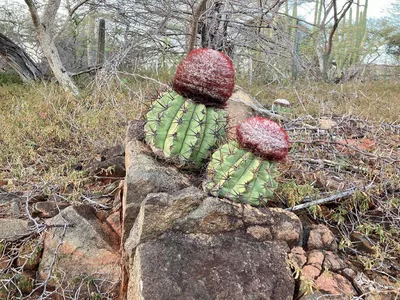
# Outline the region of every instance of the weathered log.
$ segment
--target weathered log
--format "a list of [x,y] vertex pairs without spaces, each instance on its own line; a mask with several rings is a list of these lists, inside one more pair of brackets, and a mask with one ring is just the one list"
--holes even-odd
[[25,51],[11,40],[1,33],[0,34],[0,55],[19,75],[24,82],[31,82],[43,79],[44,75],[40,69]]

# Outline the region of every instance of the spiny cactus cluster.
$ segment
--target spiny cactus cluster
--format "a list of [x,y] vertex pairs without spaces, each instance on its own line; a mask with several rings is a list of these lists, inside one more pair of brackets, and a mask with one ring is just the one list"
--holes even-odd
[[[223,108],[233,92],[234,86],[234,72],[231,60],[225,55],[220,52],[209,49],[196,49],[189,53],[187,57],[179,64],[173,82],[173,91],[165,93],[152,104],[146,116],[146,123],[145,127],[146,141],[157,155],[174,161],[181,165],[191,165],[197,167],[201,167],[206,159],[225,138],[227,127],[227,114]],[[203,185],[204,190],[217,197],[225,197],[237,202],[246,203],[257,206],[271,198],[278,185],[276,178],[279,174],[276,167],[276,162],[285,158],[289,150],[289,141],[288,136],[278,123],[259,117],[251,117],[237,126],[237,141],[231,141],[223,145],[213,154],[207,169],[207,177]]]
[[234,87],[234,72],[231,60],[223,53],[210,49],[195,49],[179,64],[173,83],[173,91],[164,94],[152,104],[146,116],[146,123],[145,127],[146,141],[157,155],[171,160],[181,165],[191,165],[195,167],[201,167],[206,159],[216,147],[225,139],[227,122],[227,116],[225,111],[215,107],[222,107],[231,95]]
[[[214,196],[228,198],[236,202],[247,203],[257,206],[271,198],[278,185],[275,179],[279,174],[277,170],[275,161],[282,160],[286,157],[289,149],[289,143],[287,134],[277,123],[267,119],[259,117],[251,117],[246,120],[237,126],[238,143],[232,141],[222,146],[213,154],[207,169],[207,178],[203,185],[204,189]],[[275,160],[269,161],[264,159]]]
[[163,157],[172,159],[180,165],[192,164],[199,167],[214,149],[215,145],[225,137],[227,121],[226,118],[226,112],[222,110],[196,103],[179,95],[175,92],[167,92],[159,99],[153,103],[147,115],[147,122],[145,126],[146,140],[155,153]]

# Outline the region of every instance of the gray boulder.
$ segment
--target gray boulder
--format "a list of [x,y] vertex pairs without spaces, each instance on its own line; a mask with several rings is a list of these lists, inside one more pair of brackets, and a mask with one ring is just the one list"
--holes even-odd
[[29,229],[29,225],[27,220],[8,218],[4,218],[6,219],[0,219],[0,240],[11,241],[9,242],[15,241],[21,238],[30,234],[31,232]]
[[142,202],[149,193],[172,192],[180,190],[190,185],[189,177],[179,172],[176,168],[154,158],[149,150],[142,142],[138,140],[136,123],[131,123],[134,129],[129,127],[127,133],[126,142],[125,163],[127,172],[125,178],[123,204],[123,241],[126,240],[138,214]]
[[140,299],[163,300],[167,299],[184,300],[191,300],[228,299],[232,300],[257,299],[293,299],[295,281],[285,263],[285,258],[288,248],[284,243],[250,241],[230,234],[207,235],[203,234],[186,234],[175,232],[165,233],[161,238],[141,244],[137,247],[131,271],[127,294],[127,299]]
[[199,206],[202,199],[206,197],[205,193],[194,187],[189,187],[187,188],[172,194],[163,193],[149,194],[142,203],[140,211],[124,247],[126,253],[131,253],[134,248],[141,242],[156,238],[165,232],[173,228],[175,222],[184,217]]

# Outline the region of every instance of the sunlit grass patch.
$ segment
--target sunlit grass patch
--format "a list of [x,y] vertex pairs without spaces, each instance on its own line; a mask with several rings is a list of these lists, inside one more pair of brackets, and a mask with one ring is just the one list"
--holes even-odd
[[379,121],[394,122],[399,121],[400,109],[400,81],[368,81],[364,82],[356,81],[340,84],[300,82],[296,82],[291,85],[265,85],[256,83],[249,87],[245,80],[238,80],[238,84],[243,86],[250,94],[262,103],[266,105],[272,105],[273,101],[278,98],[283,98],[289,100],[292,104],[295,115],[303,115],[308,114],[313,116],[328,115],[355,115],[373,121]]

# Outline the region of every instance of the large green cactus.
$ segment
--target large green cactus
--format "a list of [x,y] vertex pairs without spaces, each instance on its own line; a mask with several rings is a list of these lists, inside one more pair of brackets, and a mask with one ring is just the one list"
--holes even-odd
[[226,134],[226,128],[227,124],[226,111],[196,103],[179,95],[174,91],[163,94],[162,97],[154,102],[146,116],[146,123],[145,127],[146,141],[157,155],[171,159],[181,165],[192,164],[198,167],[202,166],[203,162],[216,147],[217,143],[222,141]]
[[236,202],[247,203],[258,207],[260,204],[273,196],[274,190],[279,186],[275,179],[279,173],[276,168],[276,163],[264,160],[260,157],[247,150],[240,148],[237,142],[231,141],[218,149],[213,155],[207,169],[207,178],[202,187],[208,192],[214,196],[228,198]]

